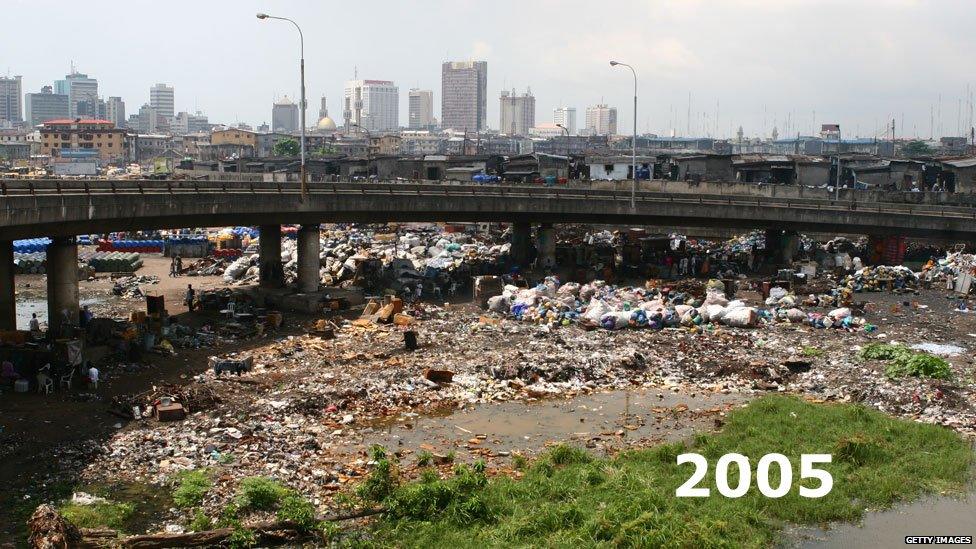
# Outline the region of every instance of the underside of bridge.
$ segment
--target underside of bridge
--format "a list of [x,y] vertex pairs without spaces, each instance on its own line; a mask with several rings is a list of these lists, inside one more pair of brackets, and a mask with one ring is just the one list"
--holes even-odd
[[[683,193],[639,192],[632,207],[629,193],[617,191],[506,186],[400,184],[339,184],[314,189],[307,195],[285,185],[260,189],[240,183],[208,182],[208,186],[192,182],[177,189],[170,184],[127,182],[129,189],[118,189],[115,182],[97,182],[112,187],[93,192],[86,181],[85,192],[64,189],[59,181],[56,189],[35,189],[3,196],[0,205],[0,329],[15,327],[12,239],[50,235],[54,241],[48,251],[49,326],[59,326],[65,314],[76,320],[78,305],[76,235],[117,231],[196,227],[256,225],[267,238],[260,238],[260,284],[270,289],[282,285],[280,224],[301,224],[298,236],[298,291],[311,293],[318,289],[319,224],[347,222],[512,222],[512,255],[517,265],[527,265],[535,248],[540,266],[554,262],[555,238],[553,223],[574,223],[629,226],[658,226],[668,233],[673,228],[765,229],[778,260],[789,263],[799,232],[888,236],[899,235],[955,242],[976,241],[976,210],[964,207],[848,203],[819,199],[776,199],[747,196],[714,196]],[[538,226],[534,248],[531,235],[532,225]]]

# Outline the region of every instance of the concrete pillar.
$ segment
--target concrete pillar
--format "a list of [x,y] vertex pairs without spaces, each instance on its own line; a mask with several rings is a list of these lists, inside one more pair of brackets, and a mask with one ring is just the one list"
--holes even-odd
[[554,268],[556,264],[556,259],[555,255],[556,249],[556,235],[552,223],[543,223],[538,232],[538,246],[539,256],[538,263],[541,268]]
[[280,225],[262,225],[258,228],[260,232],[259,243],[259,270],[260,286],[264,288],[277,288],[282,286],[284,278],[281,257],[281,230]]
[[297,237],[297,251],[298,255],[297,268],[297,285],[300,292],[307,293],[314,292],[319,289],[320,275],[320,231],[318,223],[311,225],[301,225]]
[[781,257],[784,265],[790,265],[793,261],[800,247],[800,236],[798,232],[794,231],[785,231],[783,238],[783,248]]
[[531,224],[527,222],[516,222],[512,224],[511,245],[511,256],[515,264],[521,267],[527,267],[529,262],[530,249],[531,245]]
[[16,330],[16,315],[14,269],[13,242],[9,240],[0,241],[0,330]]
[[67,310],[69,319],[74,326],[78,324],[79,299],[78,276],[78,256],[77,245],[74,238],[57,237],[53,239],[47,250],[47,262],[46,266],[47,276],[48,322],[49,332],[58,337],[62,337],[63,311]]

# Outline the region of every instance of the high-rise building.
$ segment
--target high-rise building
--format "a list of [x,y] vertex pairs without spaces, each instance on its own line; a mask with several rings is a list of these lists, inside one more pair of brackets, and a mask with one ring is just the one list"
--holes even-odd
[[110,121],[118,128],[124,128],[126,120],[125,109],[124,103],[121,97],[113,96],[108,98],[106,105],[106,119]]
[[370,131],[386,131],[395,130],[399,128],[398,113],[399,99],[398,88],[392,81],[378,80],[352,80],[346,82],[344,97],[344,118],[347,128],[352,124],[356,124]]
[[205,132],[210,129],[208,117],[199,111],[194,114],[189,113],[185,111],[181,111],[173,118],[173,122],[171,128],[172,133],[176,135],[182,135]]
[[432,90],[423,90],[414,88],[409,91],[408,102],[408,128],[414,130],[429,129],[434,126],[433,105],[433,94]]
[[529,130],[535,126],[535,99],[530,90],[523,94],[517,95],[514,90],[510,92],[503,90],[500,97],[500,122],[499,131],[503,134],[514,136],[524,136],[529,135]]
[[25,95],[25,119],[31,127],[36,126],[48,120],[61,119],[69,118],[68,96],[61,94],[54,94],[51,86],[43,86],[40,93],[29,93]]
[[615,135],[617,132],[617,109],[614,107],[609,107],[605,104],[599,104],[586,109],[586,133],[589,135]]
[[175,97],[174,88],[163,83],[158,83],[150,88],[150,106],[154,108],[159,115],[171,118],[175,115]]
[[78,104],[85,101],[93,103],[97,100],[98,94],[98,84],[97,79],[89,78],[87,74],[79,73],[72,68],[72,72],[63,79],[55,81],[55,93],[69,96],[69,117],[78,117]]
[[283,99],[274,103],[272,111],[272,131],[286,133],[294,132],[300,130],[299,111],[299,106],[286,95]]
[[20,122],[24,121],[21,104],[23,95],[22,86],[22,76],[15,76],[13,77],[0,77],[0,120],[4,120],[10,122]]
[[89,98],[79,102],[77,106],[77,116],[80,117],[90,119],[99,119],[103,120],[107,119],[107,106],[104,100],[97,97]]
[[441,126],[446,129],[476,132],[487,129],[487,61],[468,61],[466,62],[443,62],[442,67]]
[[553,123],[560,125],[566,129],[570,135],[576,135],[577,131],[576,107],[556,107],[553,112]]
[[139,108],[138,118],[139,122],[137,128],[135,128],[139,133],[146,134],[154,134],[158,132],[159,113],[149,104],[144,104]]

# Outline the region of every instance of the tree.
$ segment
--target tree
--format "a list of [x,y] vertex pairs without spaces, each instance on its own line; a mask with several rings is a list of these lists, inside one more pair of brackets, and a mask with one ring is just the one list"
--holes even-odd
[[903,149],[903,154],[908,157],[919,157],[932,155],[934,151],[925,141],[915,140],[906,144]]
[[316,149],[312,151],[312,156],[317,156],[319,157],[335,155],[337,152],[334,147],[328,147],[324,146]]
[[300,152],[300,145],[296,140],[288,138],[289,139],[283,139],[276,142],[273,147],[272,152],[274,156],[285,157],[291,157],[298,156]]

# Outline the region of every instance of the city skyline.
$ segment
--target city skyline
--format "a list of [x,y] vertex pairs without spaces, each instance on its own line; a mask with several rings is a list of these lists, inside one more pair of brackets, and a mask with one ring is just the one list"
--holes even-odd
[[[186,6],[199,15],[181,22],[174,54],[171,62],[131,62],[156,59],[156,48],[134,25],[150,4],[137,2],[122,11],[111,33],[85,34],[88,46],[75,49],[68,58],[31,48],[33,28],[76,37],[82,27],[66,21],[83,21],[91,12],[78,6],[57,4],[65,23],[47,20],[36,2],[16,0],[7,7],[18,22],[9,38],[11,54],[1,70],[10,75],[23,75],[23,93],[34,93],[66,75],[73,61],[78,71],[99,81],[99,97],[119,96],[133,109],[145,101],[147,87],[162,81],[177,89],[175,111],[206,112],[212,122],[259,124],[270,121],[270,105],[276,97],[298,97],[297,36],[289,26],[259,23],[253,14],[261,10],[295,19],[306,31],[307,96],[341,97],[345,81],[358,73],[395,82],[399,87],[434,90],[434,116],[442,120],[440,71],[443,60],[485,60],[489,66],[487,97],[494,98],[514,84],[531,86],[541,113],[564,105],[582,111],[601,102],[617,108],[621,122],[631,120],[632,88],[627,75],[608,67],[611,57],[635,65],[639,79],[638,132],[732,138],[740,125],[748,136],[769,136],[775,126],[781,137],[814,134],[821,123],[840,123],[845,136],[876,136],[895,119],[897,136],[958,135],[970,125],[975,86],[962,68],[975,40],[968,31],[976,17],[966,2],[943,2],[938,10],[926,10],[924,4],[905,0],[881,0],[851,5],[835,2],[788,1],[772,4],[748,0],[713,5],[700,2],[653,4],[641,1],[619,1],[607,6],[608,13],[624,15],[586,23],[578,33],[541,29],[516,43],[492,28],[501,28],[502,18],[472,2],[431,2],[430,12],[447,21],[478,17],[482,30],[444,29],[439,41],[406,29],[423,14],[407,6],[387,6],[365,45],[348,51],[327,47],[335,40],[362,40],[362,35],[330,24],[328,33],[310,32],[324,23],[363,16],[371,6],[321,6],[307,2],[173,3],[173,13]],[[583,2],[536,2],[517,4],[528,16],[557,9],[578,15],[582,25],[589,6]],[[211,39],[210,16],[221,18],[224,32],[244,33],[250,40],[233,44]],[[499,104],[488,100],[487,127],[498,130]],[[408,95],[399,94],[399,125],[407,127]],[[845,10],[845,18],[827,17],[832,8]],[[630,134],[630,123],[620,123],[619,133]],[[213,70],[216,63],[240,70]],[[309,107],[309,126],[314,125],[314,107]],[[207,44],[208,55],[199,55],[200,44]],[[724,44],[721,48],[705,47],[707,42]]]

